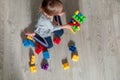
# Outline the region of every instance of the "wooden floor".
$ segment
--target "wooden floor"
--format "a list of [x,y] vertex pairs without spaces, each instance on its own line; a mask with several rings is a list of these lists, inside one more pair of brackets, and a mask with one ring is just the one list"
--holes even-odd
[[[78,33],[74,34],[67,30],[65,30],[65,34],[62,37],[62,41],[60,45],[54,45],[54,47],[53,48],[49,50],[50,54],[50,60],[48,60],[49,66],[49,70],[47,71],[42,70],[40,67],[43,58],[42,54],[38,55],[35,54],[36,58],[35,57],[35,61],[37,68],[37,72],[35,73],[30,73],[29,68],[29,54],[31,53],[31,49],[23,47],[22,43],[23,35],[23,31],[26,27],[27,28],[32,30],[36,21],[39,4],[41,4],[41,1],[37,0],[0,0],[0,80],[120,80],[120,0],[63,0],[65,6],[64,8],[66,12],[66,17],[63,17],[63,23],[64,23],[68,22],[72,15],[75,10],[79,9],[87,18],[86,22],[82,25],[81,24],[81,29]],[[78,62],[73,62],[71,59],[71,54],[69,50],[68,49],[68,45],[69,41],[74,41],[75,44],[77,48],[78,52],[80,58]],[[66,58],[70,65],[70,69],[68,70],[63,70],[62,65],[62,60],[64,60]]]

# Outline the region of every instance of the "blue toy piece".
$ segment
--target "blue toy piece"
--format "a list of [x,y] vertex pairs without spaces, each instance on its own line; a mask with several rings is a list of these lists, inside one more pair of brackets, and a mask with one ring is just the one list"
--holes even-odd
[[76,51],[76,47],[74,45],[70,45],[72,46],[69,46],[69,50],[72,52],[75,52]]
[[35,45],[33,41],[32,40],[28,40],[30,45],[33,47],[35,47]]
[[33,41],[26,39],[22,41],[24,42],[23,43],[24,47],[29,47],[30,46],[35,47],[35,45]]
[[46,61],[47,60],[51,57],[50,56],[48,51],[44,51],[43,53],[43,57]]
[[23,43],[24,47],[29,47],[30,45],[28,40],[26,38],[24,41],[23,39]]

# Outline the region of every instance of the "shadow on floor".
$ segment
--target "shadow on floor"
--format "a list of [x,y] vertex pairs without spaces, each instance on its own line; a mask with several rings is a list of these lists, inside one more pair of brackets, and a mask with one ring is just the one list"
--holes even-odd
[[38,18],[39,8],[41,5],[42,0],[31,0],[30,4],[31,8],[31,24],[28,24],[30,25],[25,27],[27,28],[23,29],[25,30],[21,32],[21,36],[22,40],[25,39],[25,33],[26,31],[33,32],[34,31],[34,27],[36,23]]
[[66,18],[67,22],[69,22],[73,14],[76,10],[79,10],[79,3],[78,5],[79,1],[80,0],[69,0],[69,3],[68,0],[64,0],[66,1],[63,1],[64,5],[64,7],[66,14]]

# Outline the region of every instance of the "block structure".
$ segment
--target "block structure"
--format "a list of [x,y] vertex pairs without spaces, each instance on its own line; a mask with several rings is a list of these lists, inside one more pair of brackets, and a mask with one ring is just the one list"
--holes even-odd
[[72,18],[69,23],[69,26],[70,24],[72,28],[71,29],[72,32],[74,33],[80,30],[80,25],[83,24],[86,19],[86,17],[81,13],[79,12],[81,11],[76,10],[78,11],[74,11],[76,12],[72,15]]

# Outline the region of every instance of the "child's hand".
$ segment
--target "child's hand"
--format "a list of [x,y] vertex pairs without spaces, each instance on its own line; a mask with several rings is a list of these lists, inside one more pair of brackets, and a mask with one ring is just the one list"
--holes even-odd
[[71,26],[68,24],[64,25],[62,26],[63,30],[64,28],[69,29],[71,29]]
[[33,38],[35,35],[35,33],[30,33],[26,32],[25,35],[30,36]]

